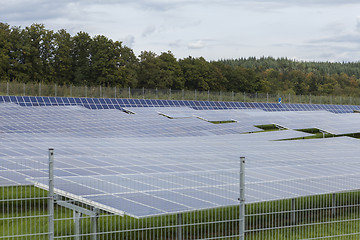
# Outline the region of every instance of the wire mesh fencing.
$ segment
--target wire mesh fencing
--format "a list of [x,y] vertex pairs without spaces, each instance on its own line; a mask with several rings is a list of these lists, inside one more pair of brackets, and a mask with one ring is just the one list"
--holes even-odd
[[[0,160],[0,239],[5,239],[9,240],[16,239],[48,239],[49,232],[48,225],[48,220],[49,216],[48,211],[48,192],[32,185],[28,182],[24,180],[23,174],[30,175],[36,177],[46,177],[48,167],[45,161],[43,162],[32,158],[25,160],[20,156],[13,156],[13,157]],[[44,155],[44,159],[46,159],[46,155]],[[9,169],[5,171],[4,169]]]
[[[263,186],[269,186],[264,191],[264,195],[269,195],[273,194],[273,197],[282,194],[286,196],[293,194],[294,198],[288,198],[280,200],[258,202],[246,205],[246,239],[359,239],[360,235],[360,193],[357,189],[359,185],[360,175],[355,176],[321,177],[322,178],[308,179],[304,178],[295,180],[279,181],[275,189],[267,183],[262,183]],[[325,192],[329,189],[333,189],[338,188],[338,192],[331,192],[323,194],[316,194],[316,192]],[[314,195],[304,196],[304,192],[308,193],[309,191],[313,191]],[[256,184],[247,184],[250,189]],[[354,187],[356,190],[349,190]]]
[[256,102],[277,103],[281,100],[281,103],[317,104],[360,105],[360,98],[357,96],[345,96],[317,95],[308,94],[302,95],[297,95],[289,93],[256,93],[216,91],[208,90],[189,90],[159,89],[132,88],[128,87],[126,88],[99,86],[85,86],[63,85],[48,83],[23,83],[14,81],[8,82],[0,81],[0,95],[31,96],[73,97],[100,98],[123,98],[146,99],[179,100],[219,101],[248,102]]
[[[57,177],[53,178],[55,192],[53,204],[54,208],[53,215],[49,214],[49,223],[53,224],[53,239],[203,239],[239,239],[239,206],[238,202],[239,190],[239,171],[209,171],[207,172],[180,172],[172,173],[109,175],[97,176]],[[51,191],[51,175],[50,178],[36,178],[32,179],[36,187]]]
[[[347,175],[334,177],[304,178],[264,182],[248,182],[244,190],[246,204],[244,208],[244,230],[242,234],[241,193],[241,170],[218,170],[203,172],[156,173],[136,175],[132,174],[92,176],[54,177],[54,196],[49,190],[51,185],[50,168],[43,162],[24,160],[15,157],[10,160],[4,160],[0,166],[15,169],[12,174],[5,175],[1,172],[0,202],[1,206],[0,225],[0,239],[102,239],[106,240],[119,239],[330,239],[358,239],[360,235],[360,175]],[[17,175],[23,171],[31,171],[33,178],[29,179],[32,185],[20,182],[16,183]]]

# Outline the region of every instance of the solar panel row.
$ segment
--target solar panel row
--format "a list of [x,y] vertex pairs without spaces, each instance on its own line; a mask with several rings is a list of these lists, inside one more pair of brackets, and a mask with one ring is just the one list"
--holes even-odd
[[0,102],[12,102],[24,106],[56,106],[79,105],[92,109],[120,109],[131,107],[190,107],[197,110],[226,109],[261,109],[267,111],[305,111],[324,110],[336,113],[347,113],[352,112],[355,110],[360,110],[360,106],[352,105],[333,105],[311,104],[288,104],[266,103],[242,102],[229,102],[207,101],[174,100],[135,99],[125,99],[103,98],[84,98],[62,97],[13,96],[0,96]]
[[[125,213],[135,217],[140,217],[236,205],[239,191],[238,179],[239,155],[246,155],[246,201],[249,203],[359,189],[358,181],[349,179],[359,173],[360,165],[356,157],[359,153],[358,140],[346,137],[300,141],[271,141],[281,139],[308,136],[309,134],[291,130],[244,134],[239,133],[258,130],[253,124],[281,123],[295,128],[322,125],[338,129],[337,121],[350,126],[345,130],[356,129],[360,114],[335,114],[328,112],[337,109],[346,112],[353,106],[332,106],[324,111],[314,105],[242,103],[219,103],[223,110],[207,110],[209,102],[153,100],[113,99],[55,98],[33,97],[1,97],[0,112],[0,185],[34,184],[47,188],[47,148],[55,147],[55,186],[58,193],[115,213]],[[236,119],[236,123],[214,124],[201,120],[194,115],[210,121]],[[92,104],[114,109],[102,110],[83,108]],[[120,109],[129,108],[137,114],[128,114],[115,110],[115,105]],[[144,101],[148,106],[132,104],[136,101]],[[275,104],[281,111],[271,112]],[[288,109],[303,106],[296,110],[301,112],[293,112]],[[318,112],[304,112],[308,108]],[[189,107],[179,107],[186,103]],[[158,114],[163,113],[173,119]]]

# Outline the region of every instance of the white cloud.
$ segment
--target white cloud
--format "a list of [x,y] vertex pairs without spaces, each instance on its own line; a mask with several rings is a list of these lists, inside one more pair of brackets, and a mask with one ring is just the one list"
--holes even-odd
[[189,49],[200,49],[205,47],[205,43],[201,40],[197,40],[199,41],[191,42],[189,43],[188,46]]

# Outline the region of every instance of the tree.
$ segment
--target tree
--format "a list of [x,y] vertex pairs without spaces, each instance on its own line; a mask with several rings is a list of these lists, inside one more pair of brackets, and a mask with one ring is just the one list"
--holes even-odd
[[169,50],[168,52],[164,52],[157,58],[161,61],[159,62],[160,66],[160,81],[166,88],[179,89],[183,89],[185,83],[180,66],[178,62],[174,56]]
[[184,87],[184,81],[182,75],[181,69],[179,64],[171,52],[163,53],[159,56],[152,52],[144,51],[140,53],[140,57],[138,77],[140,86],[148,88],[172,88],[179,89]]
[[95,81],[90,77],[90,47],[92,40],[89,34],[82,32],[78,32],[72,39],[73,44],[72,51],[72,67],[74,76],[73,79],[73,84],[78,85],[94,85]]
[[138,65],[138,60],[133,52],[133,50],[125,46],[123,46],[121,42],[116,41],[114,44],[115,48],[116,64],[117,69],[118,67],[118,79],[116,83],[116,84],[122,87],[136,87],[138,81],[137,77]]
[[[215,86],[214,82],[216,77],[217,72],[212,69],[210,63],[206,61],[203,57],[197,58],[189,57],[179,61],[179,63],[183,72],[183,75],[185,79],[185,87],[188,89],[206,90],[210,90],[210,86]],[[217,88],[213,90],[218,90]]]
[[256,73],[253,69],[243,68],[244,67],[235,66],[232,71],[226,76],[228,80],[230,85],[230,89],[237,92],[256,92],[258,89],[259,82],[260,80]]
[[11,66],[10,61],[10,54],[12,47],[12,45],[10,41],[11,30],[9,25],[7,24],[0,23],[0,80],[6,81],[10,80],[10,75],[9,71]]
[[228,80],[225,75],[226,70],[224,70],[224,66],[222,63],[218,62],[211,62],[209,63],[210,73],[210,77],[208,81],[209,86],[209,90],[210,89],[218,91],[226,91],[227,89],[228,84]]
[[43,24],[33,24],[29,27],[26,27],[22,32],[22,43],[23,45],[22,50],[23,56],[22,60],[24,65],[23,69],[25,74],[29,75],[29,80],[33,82],[47,82],[51,81],[53,76],[53,72],[52,63],[54,58],[53,53],[54,48],[53,39],[53,32],[46,30]]
[[292,88],[296,94],[304,94],[308,93],[309,87],[306,83],[305,80],[305,76],[303,72],[299,70],[292,70],[289,74],[289,78],[293,86]]
[[320,75],[312,72],[311,72],[306,75],[306,80],[305,78],[306,83],[309,87],[308,89],[309,93],[316,94],[318,91],[320,83]]
[[54,60],[53,64],[55,71],[54,81],[59,84],[67,84],[72,83],[74,78],[72,70],[72,60],[71,55],[73,44],[70,34],[65,31],[67,30],[61,29],[54,35]]
[[116,62],[114,54],[114,46],[113,41],[102,35],[97,35],[99,36],[95,36],[91,42],[90,48],[91,60],[91,73],[94,85],[116,86],[116,80],[119,75],[115,73],[116,69]]

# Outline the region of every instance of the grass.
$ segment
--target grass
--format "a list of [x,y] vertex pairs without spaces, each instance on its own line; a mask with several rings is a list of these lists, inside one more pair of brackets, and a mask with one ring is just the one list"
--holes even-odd
[[228,120],[226,121],[209,121],[210,123],[217,124],[233,123],[237,122],[234,120]]
[[277,125],[273,124],[268,124],[266,125],[255,125],[255,127],[262,129],[264,131],[274,131],[285,130]]
[[349,137],[360,139],[360,133],[356,133],[338,134],[333,134],[325,132],[323,132],[320,130],[316,128],[310,128],[308,129],[297,129],[297,131],[299,131],[312,134],[311,136],[301,137],[285,139],[277,140],[279,141],[298,140],[312,139],[325,138],[344,137],[344,136]]
[[[298,239],[350,234],[347,239],[357,239],[355,233],[360,232],[360,192],[336,193],[336,212],[332,213],[332,194],[328,194],[276,201],[251,204],[246,204],[246,239]],[[0,239],[19,239],[47,239],[48,224],[46,192],[31,186],[24,187],[1,187]],[[177,234],[177,214],[139,219],[127,216],[110,215],[102,212],[98,221],[98,239],[175,239]],[[207,238],[236,239],[235,235],[238,233],[238,224],[239,208],[235,206],[182,213],[182,231],[184,239]],[[60,206],[55,206],[55,236],[60,239],[67,239],[74,234],[73,212]],[[89,216],[84,216],[81,223],[82,239],[91,239],[91,220]],[[293,218],[297,221],[292,222]]]

